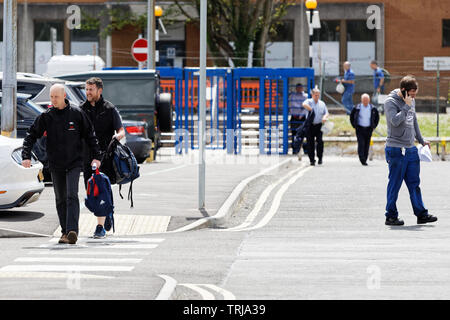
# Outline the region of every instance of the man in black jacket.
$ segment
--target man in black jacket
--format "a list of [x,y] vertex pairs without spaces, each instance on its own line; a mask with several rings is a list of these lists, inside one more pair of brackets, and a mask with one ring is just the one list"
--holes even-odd
[[[87,80],[85,86],[87,100],[79,106],[87,115],[94,127],[96,135],[99,141],[100,150],[103,155],[105,153],[109,144],[113,138],[120,140],[126,135],[122,123],[121,117],[115,106],[110,102],[104,99],[102,95],[103,87],[103,83],[101,79],[97,77],[94,77]],[[96,229],[94,232],[94,238],[104,238],[111,225],[110,217],[97,217],[97,224]],[[93,158],[92,154],[87,147],[85,148],[84,157],[84,169],[83,173],[86,189],[87,187],[87,182],[91,175],[92,171],[90,164]]]
[[78,236],[79,208],[78,187],[81,169],[83,162],[82,150],[83,146],[82,141],[86,140],[93,155],[92,165],[100,166],[100,156],[98,142],[91,124],[86,115],[81,109],[71,106],[66,98],[65,87],[60,84],[56,84],[51,87],[50,98],[53,106],[37,117],[28,131],[23,143],[22,162],[23,167],[31,167],[31,151],[34,144],[46,131],[47,137],[46,148],[55,194],[56,206],[62,233],[59,243],[75,244]]
[[379,113],[376,107],[370,103],[370,96],[366,93],[361,96],[361,103],[352,109],[350,116],[350,121],[352,126],[356,129],[356,133],[358,144],[358,153],[360,161],[363,166],[367,166],[367,161],[369,152],[371,136],[373,131],[377,126],[379,122]]

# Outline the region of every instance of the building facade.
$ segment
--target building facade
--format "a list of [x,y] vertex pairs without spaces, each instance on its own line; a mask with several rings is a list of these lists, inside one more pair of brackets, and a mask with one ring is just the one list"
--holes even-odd
[[[375,59],[392,74],[392,86],[400,76],[410,72],[420,78],[432,77],[437,72],[424,69],[424,57],[450,57],[450,1],[432,0],[379,0],[375,2],[356,0],[318,0],[318,9],[322,28],[314,30],[313,39],[313,65],[317,75],[338,76],[343,74],[342,63],[349,60],[358,78],[356,91],[367,91],[370,86],[372,72],[369,66],[369,61]],[[146,12],[146,1],[130,1],[110,2],[102,0],[48,0],[44,1],[30,0],[18,0],[18,71],[42,73],[51,54],[50,27],[57,30],[57,54],[97,54],[105,60],[107,66],[138,66],[131,56],[131,43],[141,35],[145,37],[146,31],[127,25],[105,37],[99,34],[108,26],[110,17],[105,14],[105,8],[118,8],[138,14]],[[287,15],[283,18],[284,30],[277,39],[267,45],[265,61],[266,67],[309,67],[309,31],[304,0],[297,0],[296,4],[289,8]],[[197,27],[180,16],[179,22],[167,26],[167,35],[161,32],[158,44],[160,61],[157,65],[182,67],[187,66],[198,66],[199,48],[199,32]],[[68,28],[66,23],[71,14],[67,9],[72,5],[78,5],[82,11],[99,17],[98,30],[85,31]],[[171,1],[156,1],[158,5],[167,8]],[[423,89],[431,95],[434,89],[424,83]],[[441,77],[450,76],[450,71],[442,71]]]

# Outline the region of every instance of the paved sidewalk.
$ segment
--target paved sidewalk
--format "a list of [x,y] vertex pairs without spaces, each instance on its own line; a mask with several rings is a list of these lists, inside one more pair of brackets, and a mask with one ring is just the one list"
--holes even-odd
[[384,226],[388,169],[385,161],[377,160],[370,162],[368,167],[363,167],[356,158],[346,158],[330,157],[325,154],[323,166],[316,166],[289,188],[276,215],[266,227],[252,232],[241,245],[238,256],[229,273],[223,288],[237,294],[238,299],[431,299],[448,299],[450,295],[450,220],[448,214],[450,210],[449,196],[450,190],[450,162],[421,163],[421,187],[424,202],[430,213],[440,218],[436,223],[418,225],[413,214],[407,189],[403,183],[397,204],[401,218],[405,220],[405,225],[400,227]]
[[[133,183],[133,192],[134,208],[130,208],[130,203],[127,199],[129,184],[123,186],[121,192],[124,198],[120,198],[117,184],[113,186],[113,192],[115,204],[116,235],[132,235],[147,234],[172,230],[189,224],[203,217],[215,215],[237,185],[243,180],[257,173],[292,157],[265,156],[261,157],[229,156],[220,151],[208,151],[206,169],[206,208],[202,212],[198,210],[198,165],[196,161],[195,151],[184,157],[179,156],[175,157],[166,156],[157,158],[155,162],[142,164],[140,169],[141,177]],[[60,235],[59,226],[54,201],[53,188],[48,185],[38,201],[26,207],[5,211],[0,211],[0,231],[5,229],[22,231],[47,235]],[[84,206],[84,188],[81,177],[79,194],[81,207],[80,226],[80,236],[90,236],[95,229],[96,219]]]

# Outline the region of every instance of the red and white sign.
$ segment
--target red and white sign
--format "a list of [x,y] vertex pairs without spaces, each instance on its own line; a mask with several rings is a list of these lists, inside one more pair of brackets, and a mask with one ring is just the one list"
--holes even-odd
[[131,53],[133,57],[134,60],[138,62],[143,62],[147,61],[148,57],[148,43],[146,39],[142,38],[141,38],[134,41],[131,48]]

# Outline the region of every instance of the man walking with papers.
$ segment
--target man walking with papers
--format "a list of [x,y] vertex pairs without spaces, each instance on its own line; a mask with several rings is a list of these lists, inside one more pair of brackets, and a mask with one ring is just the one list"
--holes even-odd
[[390,225],[399,226],[404,224],[403,220],[399,220],[396,203],[401,185],[404,180],[408,188],[414,213],[416,215],[418,224],[422,224],[437,221],[437,217],[428,214],[428,210],[424,207],[420,187],[420,161],[417,147],[413,144],[416,138],[423,146],[430,146],[429,142],[424,140],[421,134],[418,124],[415,109],[415,100],[418,90],[418,84],[416,80],[413,76],[405,76],[400,83],[400,88],[392,91],[385,103],[385,112],[386,116],[388,133],[385,150],[386,160],[389,167],[389,180],[387,188],[386,225]]

